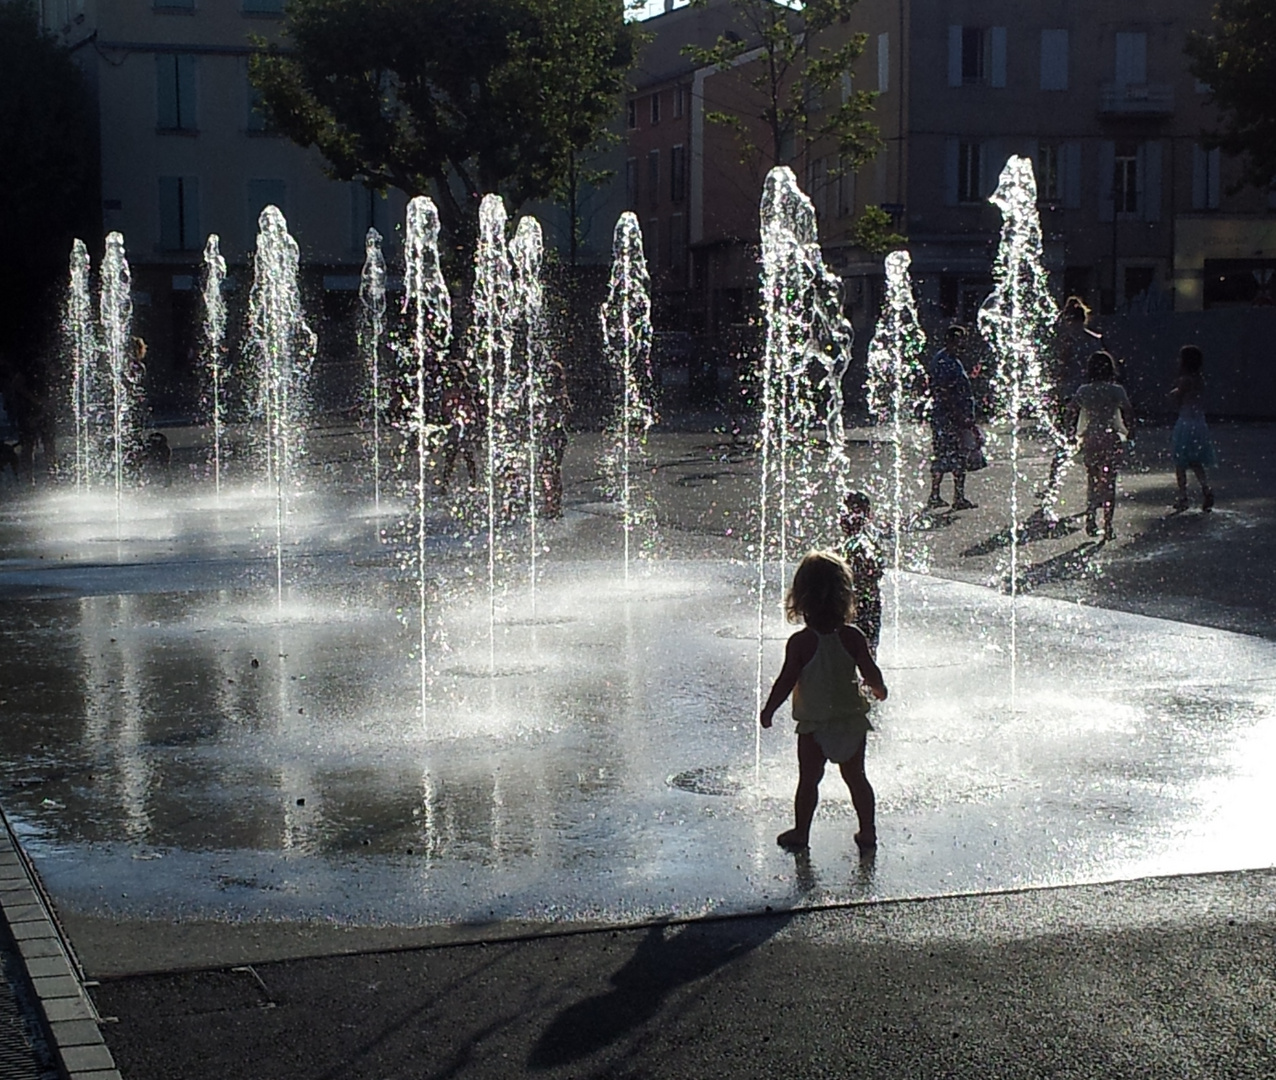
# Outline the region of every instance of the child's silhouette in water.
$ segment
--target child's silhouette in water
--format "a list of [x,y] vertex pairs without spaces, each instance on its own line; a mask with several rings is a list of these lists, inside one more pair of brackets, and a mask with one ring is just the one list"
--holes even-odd
[[838,763],[860,822],[854,840],[862,852],[876,848],[875,796],[864,769],[869,705],[860,690],[860,676],[878,701],[887,698],[887,689],[862,632],[850,622],[854,612],[852,576],[846,562],[831,552],[810,552],[799,565],[785,601],[789,621],[804,620],[807,626],[789,638],[783,667],[759,716],[762,727],[771,727],[775,711],[793,692],[792,714],[797,724],[799,779],[794,805],[795,826],[777,836],[777,843],[789,850],[806,849],[826,761]]

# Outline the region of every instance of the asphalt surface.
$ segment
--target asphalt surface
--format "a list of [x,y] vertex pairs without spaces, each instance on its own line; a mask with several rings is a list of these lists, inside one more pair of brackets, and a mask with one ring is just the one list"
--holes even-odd
[[[568,932],[490,927],[471,941],[298,957],[297,927],[258,925],[252,965],[217,958],[216,926],[190,927],[192,968],[182,969],[181,924],[166,928],[174,943],[170,970],[109,975],[92,989],[107,1043],[125,1080],[243,1076],[282,1078],[507,1077],[1276,1077],[1276,871],[1238,868],[1235,873],[754,915],[723,920]],[[1031,586],[1049,594],[1276,638],[1272,540],[1276,517],[1273,425],[1250,425],[1217,432],[1224,463],[1217,474],[1218,511],[1169,514],[1172,485],[1158,441],[1149,436],[1123,480],[1117,543],[1093,546],[1058,532],[1035,541]],[[996,572],[995,511],[985,498],[982,514],[955,515],[943,528],[934,572],[983,582]],[[719,524],[699,510],[685,527],[713,533]],[[971,481],[971,495],[994,488],[991,471]]]

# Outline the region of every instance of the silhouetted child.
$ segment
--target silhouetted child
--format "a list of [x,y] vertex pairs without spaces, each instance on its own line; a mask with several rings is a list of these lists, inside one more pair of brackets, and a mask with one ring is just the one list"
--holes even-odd
[[777,836],[777,843],[788,851],[806,849],[826,761],[836,762],[849,789],[860,827],[853,839],[862,852],[876,848],[875,795],[864,771],[869,706],[860,689],[861,675],[876,699],[885,700],[888,691],[862,632],[848,622],[853,616],[853,585],[850,567],[833,552],[818,551],[807,554],[797,569],[785,602],[788,621],[805,620],[806,627],[789,637],[784,664],[760,713],[761,727],[771,727],[775,710],[793,693],[792,711],[797,731],[799,778],[794,804],[795,826]]
[[443,418],[447,428],[444,444],[443,474],[435,482],[445,490],[450,481],[458,453],[463,457],[471,487],[478,483],[478,473],[475,452],[479,439],[480,409],[468,377],[468,370],[459,364],[447,372],[442,392],[441,407]]
[[1133,419],[1131,404],[1124,388],[1117,381],[1115,364],[1110,354],[1101,350],[1092,354],[1087,367],[1087,381],[1077,389],[1068,405],[1069,424],[1075,426],[1087,475],[1086,533],[1096,537],[1100,531],[1095,515],[1102,508],[1104,521],[1103,532],[1105,539],[1115,538],[1113,522],[1117,473],[1122,461],[1124,445]]
[[841,553],[851,570],[854,588],[854,621],[864,634],[874,655],[879,644],[882,621],[882,600],[880,586],[884,571],[884,562],[879,550],[871,515],[871,502],[867,494],[852,490],[845,497],[840,523],[843,534]]
[[1178,408],[1178,417],[1171,436],[1178,493],[1173,509],[1186,510],[1189,504],[1187,489],[1187,470],[1191,469],[1200,484],[1202,495],[1202,510],[1208,512],[1214,506],[1214,493],[1208,482],[1207,469],[1216,465],[1216,453],[1206,421],[1203,405],[1204,381],[1202,376],[1203,354],[1197,346],[1186,345],[1179,352],[1179,376],[1170,394]]

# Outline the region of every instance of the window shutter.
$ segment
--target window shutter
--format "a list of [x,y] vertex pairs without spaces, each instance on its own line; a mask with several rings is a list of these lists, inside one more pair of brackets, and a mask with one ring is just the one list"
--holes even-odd
[[1162,178],[1161,179],[1162,151],[1161,142],[1153,140],[1144,143],[1140,146],[1139,163],[1140,205],[1142,210],[1141,219],[1148,222],[1157,222],[1161,220]]
[[1099,143],[1098,168],[1099,190],[1099,220],[1103,222],[1113,222],[1115,214],[1113,192],[1115,165],[1115,142],[1108,140]]
[[1061,173],[1063,204],[1066,209],[1080,209],[1082,201],[1081,144],[1075,140],[1063,144],[1061,148]]
[[991,60],[990,85],[994,87],[1003,88],[1007,85],[1007,27],[993,26],[990,31],[991,47]]
[[185,130],[195,130],[197,126],[196,119],[196,70],[197,58],[189,53],[176,56],[177,89],[178,97],[177,107],[178,121],[176,126]]
[[1041,34],[1041,56],[1040,89],[1044,91],[1062,91],[1068,89],[1068,56],[1069,34],[1067,29],[1042,29]]
[[178,249],[181,225],[179,209],[180,205],[179,189],[181,181],[179,177],[159,177],[159,232],[158,249],[170,251]]
[[178,127],[177,96],[177,77],[176,73],[177,57],[171,54],[156,54],[157,126],[161,129],[172,129]]
[[948,86],[957,88],[963,84],[962,73],[962,25],[950,25],[948,39]]
[[200,245],[199,184],[198,177],[183,177],[182,182],[182,246],[184,250],[196,250]]
[[945,185],[944,192],[946,206],[958,206],[959,140],[955,137],[950,137],[946,140],[945,155]]

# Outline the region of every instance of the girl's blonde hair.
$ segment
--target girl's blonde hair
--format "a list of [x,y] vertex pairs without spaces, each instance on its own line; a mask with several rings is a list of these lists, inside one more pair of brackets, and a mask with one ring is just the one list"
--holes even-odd
[[839,626],[851,619],[854,613],[854,597],[853,580],[850,568],[842,558],[830,551],[811,551],[803,559],[797,569],[785,599],[786,618],[791,622],[805,621],[809,624]]

